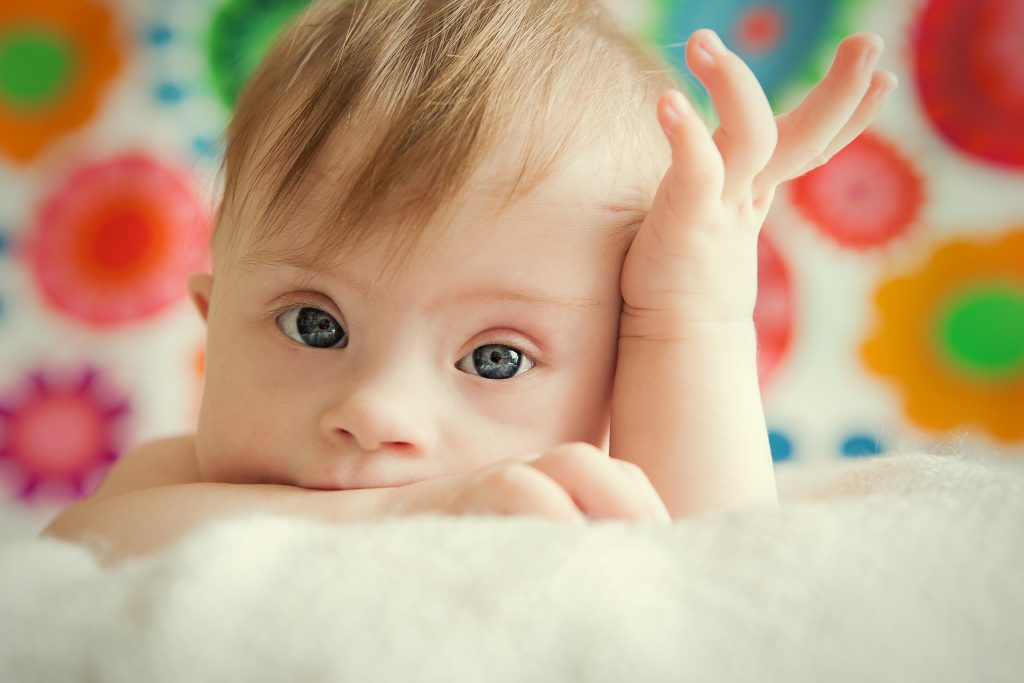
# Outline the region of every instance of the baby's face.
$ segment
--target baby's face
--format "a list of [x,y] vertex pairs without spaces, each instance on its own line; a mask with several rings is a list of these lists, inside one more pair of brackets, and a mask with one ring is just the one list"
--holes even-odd
[[394,486],[476,469],[507,457],[539,452],[562,442],[583,441],[606,447],[620,308],[619,271],[628,242],[620,234],[630,215],[615,208],[625,191],[651,197],[650,174],[614,173],[606,156],[583,153],[570,158],[528,194],[499,212],[497,199],[505,188],[490,186],[483,174],[450,226],[381,286],[377,281],[386,257],[384,244],[375,243],[357,253],[340,255],[323,273],[267,261],[257,266],[219,262],[209,302],[206,383],[197,436],[200,470],[205,480],[246,483],[261,482],[330,489]]

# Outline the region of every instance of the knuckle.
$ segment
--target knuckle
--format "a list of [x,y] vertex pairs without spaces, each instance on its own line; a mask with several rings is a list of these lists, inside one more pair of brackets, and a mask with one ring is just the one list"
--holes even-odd
[[640,467],[631,462],[617,461],[620,468],[624,471],[625,475],[631,479],[645,490],[654,491],[654,486],[646,472]]
[[592,444],[584,442],[567,442],[556,447],[551,451],[551,455],[555,457],[581,463],[585,461],[589,463],[595,458],[600,457],[605,457],[603,451]]
[[522,488],[527,477],[527,472],[530,468],[526,465],[519,463],[509,463],[492,471],[484,478],[484,485],[493,490],[514,490]]
[[808,164],[811,168],[815,168],[826,163],[829,157],[826,143],[818,143],[813,145],[809,145],[804,152],[804,157],[810,160]]
[[632,462],[615,459],[614,462],[618,464],[618,466],[632,476],[640,478],[646,481],[649,480],[645,471],[639,466]]
[[478,506],[504,516],[533,515],[555,519],[573,519],[579,515],[574,515],[556,500],[552,499],[551,491],[544,482],[544,474],[525,464],[515,463],[491,473],[479,492],[482,499]]
[[526,464],[513,463],[494,471],[487,476],[481,485],[480,493],[501,502],[504,507],[514,510],[519,510],[534,503],[541,490],[539,479],[545,476],[540,472]]

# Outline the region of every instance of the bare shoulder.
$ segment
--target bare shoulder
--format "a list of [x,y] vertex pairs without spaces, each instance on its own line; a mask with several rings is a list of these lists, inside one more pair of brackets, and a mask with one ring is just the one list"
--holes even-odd
[[194,435],[189,434],[150,441],[141,445],[122,456],[109,472],[102,484],[91,498],[105,498],[147,488],[196,482],[200,480],[196,458]]

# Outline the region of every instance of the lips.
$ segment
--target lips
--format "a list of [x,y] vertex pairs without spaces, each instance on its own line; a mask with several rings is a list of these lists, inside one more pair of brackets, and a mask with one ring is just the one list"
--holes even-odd
[[307,488],[329,490],[348,490],[399,487],[438,477],[440,473],[423,471],[423,467],[411,468],[408,459],[402,456],[374,455],[360,455],[354,462],[350,459],[338,460],[336,455],[329,463],[319,463],[296,476],[297,485]]

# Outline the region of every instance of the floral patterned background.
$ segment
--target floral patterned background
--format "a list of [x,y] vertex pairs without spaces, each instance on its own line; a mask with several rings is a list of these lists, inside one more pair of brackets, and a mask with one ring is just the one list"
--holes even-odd
[[[1024,70],[1024,0],[607,0],[617,12],[679,63],[682,41],[698,26],[712,27],[752,65],[779,111],[792,107],[822,73],[839,38],[857,29],[879,32],[889,45],[881,65],[896,72],[902,84],[872,128],[825,166],[793,182],[781,193],[765,228],[760,253],[761,291],[757,311],[762,381],[774,458],[783,468],[873,455],[890,450],[970,451],[1006,457],[1024,457]],[[185,297],[185,275],[203,265],[216,195],[220,140],[232,102],[277,30],[307,4],[301,0],[0,0],[0,537],[33,534],[62,506],[89,492],[114,460],[139,441],[192,428],[202,381],[202,325]]]

